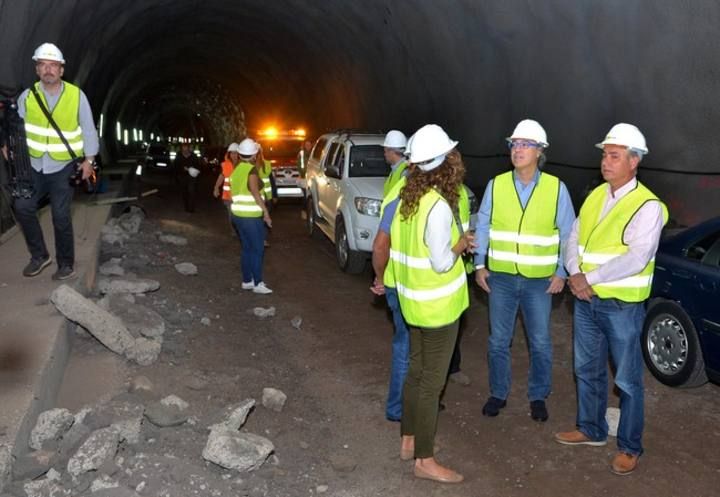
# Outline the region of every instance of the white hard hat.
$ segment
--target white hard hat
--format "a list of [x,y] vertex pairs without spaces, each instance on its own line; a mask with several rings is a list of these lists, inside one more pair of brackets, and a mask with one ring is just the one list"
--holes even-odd
[[386,135],[384,140],[383,147],[391,148],[396,149],[405,149],[407,145],[407,139],[405,135],[400,131],[396,130],[390,130]]
[[238,151],[241,155],[246,156],[252,156],[258,153],[259,147],[255,141],[250,138],[246,138],[239,143],[238,147]]
[[227,151],[228,153],[233,152],[238,152],[238,144],[233,142],[228,147]]
[[[444,160],[447,153],[454,149],[457,145],[458,141],[451,140],[447,134],[440,126],[433,124],[428,124],[419,129],[411,138],[411,147],[409,147],[409,159],[411,163],[418,164],[418,167],[424,171],[429,171],[439,166]],[[419,164],[431,160],[432,162],[425,164]]]
[[613,126],[607,134],[604,140],[596,145],[596,147],[602,149],[604,145],[610,144],[624,146],[637,151],[647,154],[649,151],[647,147],[645,137],[636,126],[625,123],[620,123]]
[[511,136],[510,136],[505,139],[509,142],[516,139],[521,139],[532,140],[546,148],[549,146],[546,132],[542,126],[537,121],[530,119],[526,119],[519,122],[515,128]]
[[188,172],[190,176],[194,178],[198,176],[200,174],[200,170],[192,166],[188,168]]
[[41,59],[46,60],[57,61],[64,65],[65,61],[62,53],[57,46],[51,43],[43,43],[36,49],[33,55],[32,60],[37,61]]

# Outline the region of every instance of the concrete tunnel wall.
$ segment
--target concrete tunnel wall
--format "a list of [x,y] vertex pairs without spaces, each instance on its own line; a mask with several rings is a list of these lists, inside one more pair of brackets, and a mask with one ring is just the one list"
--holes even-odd
[[720,3],[712,0],[399,0],[393,1],[311,0],[151,0],[132,2],[113,0],[42,0],[37,2],[0,0],[0,86],[26,86],[35,79],[31,52],[44,40],[60,45],[67,61],[65,78],[80,84],[89,96],[96,116],[104,113],[106,153],[114,155],[114,122],[120,120],[124,127],[164,129],[165,134],[197,131],[220,145],[239,137],[246,120],[250,130],[272,116],[288,126],[303,123],[315,134],[340,126],[382,131],[396,127],[410,133],[426,122],[440,123],[459,142],[468,164],[468,182],[480,195],[488,178],[509,167],[507,157],[481,158],[507,152],[503,140],[521,118],[533,117],[545,125],[551,145],[548,152],[549,170],[566,181],[578,206],[587,187],[599,178],[599,151],[593,147],[615,122],[636,123],[647,137],[650,153],[641,164],[641,179],[668,203],[674,220],[688,225],[720,213],[720,144],[714,135],[720,127],[720,112],[714,98],[720,93]]

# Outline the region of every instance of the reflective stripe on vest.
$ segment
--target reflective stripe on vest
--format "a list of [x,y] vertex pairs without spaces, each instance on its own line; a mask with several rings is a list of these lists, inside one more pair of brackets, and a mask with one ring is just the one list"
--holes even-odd
[[231,210],[234,215],[240,217],[262,217],[263,213],[262,208],[256,203],[255,199],[247,186],[250,173],[254,168],[254,165],[246,162],[240,162],[236,167],[230,177],[230,183],[232,198]]
[[559,253],[559,231],[556,225],[556,219],[560,182],[557,177],[541,172],[525,207],[522,207],[516,190],[513,170],[494,177],[492,191],[492,206],[489,236],[488,267],[492,271],[521,275],[530,278],[539,278],[550,277],[557,269]]
[[383,186],[383,197],[387,197],[390,192],[397,183],[404,177],[403,173],[408,165],[406,161],[401,161],[398,165],[391,173],[386,179]]
[[[399,211],[402,201],[398,205],[398,209],[391,226],[391,250],[389,263],[393,273],[403,316],[409,325],[427,328],[436,328],[455,322],[469,305],[467,279],[461,258],[457,258],[451,269],[444,273],[437,273],[431,267],[429,250],[424,241],[424,236],[429,213],[436,203],[445,201],[434,189],[421,198],[416,212],[410,219],[403,219]],[[451,241],[453,245],[460,239],[459,231],[454,221],[451,228]]]
[[[70,161],[72,157],[57,133],[43,113],[34,95],[29,91],[25,102],[26,112],[24,120],[29,154],[36,159],[47,153],[55,161]],[[78,87],[63,81],[62,91],[51,114],[72,149],[79,158],[84,156],[82,132],[79,122],[80,91]],[[49,109],[46,98],[40,87],[40,82],[35,82],[35,88],[45,107]]]
[[232,161],[228,159],[221,164],[223,178],[222,193],[222,200],[231,200],[231,196],[230,177],[231,176],[235,166],[233,165]]
[[270,180],[270,176],[272,172],[271,160],[264,160],[264,167],[257,172],[262,181],[263,187],[263,195],[266,200],[272,199],[272,188]]
[[[624,242],[624,233],[627,226],[639,209],[648,201],[657,201],[661,204],[664,224],[668,219],[667,207],[648,189],[638,181],[637,187],[618,201],[602,220],[598,220],[605,204],[608,192],[607,182],[593,190],[581,207],[579,217],[580,230],[578,236],[578,260],[581,271],[587,273],[628,251],[628,247]],[[627,302],[642,302],[648,298],[651,290],[655,261],[654,256],[640,272],[621,279],[591,286],[599,298],[614,298]]]

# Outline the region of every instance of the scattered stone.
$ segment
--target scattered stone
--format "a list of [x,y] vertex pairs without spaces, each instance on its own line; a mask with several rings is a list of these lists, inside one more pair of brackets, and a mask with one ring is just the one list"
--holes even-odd
[[301,440],[299,444],[302,449],[307,449],[311,446],[306,442]]
[[76,421],[67,433],[62,438],[59,445],[59,451],[61,458],[65,459],[70,457],[70,455],[75,453],[85,439],[89,436],[92,431],[88,426],[81,422]]
[[101,489],[97,491],[92,493],[92,497],[140,497],[140,495],[134,491],[125,487],[119,487],[115,488],[111,488]]
[[125,273],[125,271],[121,265],[122,259],[120,258],[111,258],[111,259],[100,265],[98,269],[99,274],[106,276],[123,276]]
[[201,319],[201,324],[205,325],[206,326],[210,326],[211,322],[210,318],[204,317]]
[[240,471],[251,471],[260,467],[274,449],[272,442],[264,437],[250,433],[244,433],[222,428],[217,428],[211,431],[205,448],[202,454],[204,459],[227,469],[234,469]]
[[183,262],[174,265],[175,269],[181,274],[185,276],[192,276],[198,274],[198,269],[196,265],[192,263],[188,262]]
[[468,375],[461,371],[457,371],[457,372],[450,374],[448,378],[451,381],[462,386],[468,386],[471,384],[471,380]]
[[27,497],[68,497],[72,495],[72,491],[63,487],[57,480],[51,480],[46,478],[46,479],[31,481],[25,483],[23,488]]
[[12,459],[11,452],[10,448],[4,445],[0,445],[0,492],[3,492],[9,482],[12,468]]
[[295,316],[291,321],[291,326],[296,329],[300,330],[302,325],[303,319],[299,316]]
[[136,338],[131,348],[130,347],[126,352],[127,357],[140,365],[145,366],[152,364],[156,361],[161,351],[161,343],[155,340],[149,339],[144,337]]
[[158,290],[160,286],[159,282],[155,280],[132,277],[129,275],[123,278],[117,277],[104,277],[98,278],[97,287],[102,294],[119,293],[128,293],[137,294],[151,292]]
[[12,467],[13,479],[18,480],[35,479],[47,473],[58,460],[58,453],[54,451],[44,450],[37,450],[21,456],[17,457]]
[[62,284],[52,292],[50,299],[59,311],[72,321],[78,323],[86,329],[105,346],[112,351],[119,354],[123,354],[134,345],[134,339],[125,327],[119,318],[111,314],[67,285]]
[[319,493],[326,493],[329,488],[329,486],[327,485],[318,485],[316,488],[316,492]]
[[90,429],[97,429],[104,428],[109,426],[115,428],[119,436],[120,441],[125,441],[130,444],[137,444],[140,440],[141,429],[144,416],[144,406],[140,404],[120,401],[114,401],[98,407],[86,416],[85,423]]
[[[106,309],[111,312],[119,318],[131,334],[136,338],[143,336],[149,338],[154,338],[162,336],[166,328],[166,322],[160,314],[146,306],[136,303],[132,294],[110,294],[102,299],[107,305]],[[126,298],[131,296],[131,301]]]
[[91,493],[94,493],[100,490],[104,489],[108,489],[117,488],[120,486],[118,481],[114,479],[107,475],[104,474],[97,478],[91,483],[90,488]]
[[232,431],[238,431],[244,424],[249,413],[255,405],[255,400],[251,398],[247,398],[239,403],[228,406],[224,409],[219,422],[210,426],[209,429],[223,428]]
[[145,416],[150,422],[159,427],[169,427],[182,425],[187,421],[188,415],[176,407],[174,406],[166,406],[158,402],[153,402],[146,407],[145,412]]
[[108,427],[94,431],[69,460],[67,468],[69,472],[74,478],[86,472],[96,470],[108,461],[113,459],[117,451],[118,445],[120,441],[120,436],[117,430],[113,427]]
[[143,375],[139,375],[132,379],[128,388],[128,392],[132,393],[143,392],[153,392],[153,384],[150,379]]
[[607,407],[605,416],[608,426],[608,435],[616,437],[620,418],[620,409],[616,407]]
[[192,390],[202,390],[206,388],[209,382],[204,378],[197,375],[192,375],[187,378],[185,382],[186,387]]
[[350,472],[354,471],[357,466],[356,461],[346,453],[337,453],[329,455],[329,458],[331,465],[336,471],[341,472]]
[[287,395],[280,390],[273,388],[264,388],[262,396],[262,405],[267,408],[273,410],[277,412],[281,412],[287,399]]
[[258,307],[253,308],[253,314],[257,317],[263,319],[267,317],[272,317],[276,315],[276,310],[274,306],[266,308]]
[[158,237],[159,240],[164,243],[167,243],[179,246],[184,246],[188,244],[187,238],[181,236],[173,235],[165,235],[163,234]]
[[111,218],[101,229],[101,240],[110,245],[116,244],[123,247],[125,241],[130,238],[129,234],[120,226],[118,224],[116,218]]
[[31,432],[29,444],[31,448],[38,450],[42,448],[44,442],[49,441],[59,440],[66,431],[71,427],[74,422],[74,415],[67,409],[56,408],[41,412],[35,426]]
[[127,232],[133,234],[138,233],[145,216],[144,212],[139,208],[135,206],[131,206],[128,212],[124,213],[117,218],[117,224]]
[[189,407],[189,403],[185,401],[179,397],[175,395],[170,395],[160,400],[161,404],[167,407],[173,406],[178,408],[179,410],[183,411]]

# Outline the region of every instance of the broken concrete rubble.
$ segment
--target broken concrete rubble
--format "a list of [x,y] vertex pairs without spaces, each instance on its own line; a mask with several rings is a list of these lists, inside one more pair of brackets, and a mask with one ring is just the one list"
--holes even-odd
[[187,238],[180,236],[169,234],[161,234],[157,237],[161,242],[181,246],[187,245]]
[[188,262],[182,262],[174,265],[175,269],[181,274],[187,276],[192,276],[198,274],[198,269],[196,265],[192,263]]
[[150,422],[159,427],[170,427],[184,424],[188,420],[188,415],[175,406],[168,406],[164,405],[159,402],[153,402],[146,406],[145,415]]
[[93,409],[86,417],[85,424],[92,429],[96,429],[108,427],[114,427],[118,433],[121,441],[125,441],[130,444],[137,444],[140,440],[141,429],[144,416],[145,407],[143,405],[129,402],[113,401]]
[[243,433],[221,428],[217,428],[211,431],[205,448],[202,454],[203,458],[222,467],[239,471],[251,471],[261,466],[274,449],[272,442],[264,437],[250,433]]
[[104,294],[115,293],[130,293],[135,294],[151,292],[159,289],[160,285],[158,281],[150,279],[145,279],[127,275],[123,278],[115,277],[100,277],[97,282],[97,287],[100,292]]
[[120,318],[123,323],[130,333],[136,338],[143,336],[149,338],[154,338],[162,336],[164,334],[166,327],[165,321],[159,313],[141,304],[136,303],[132,294],[110,294],[105,296],[102,300],[98,302],[101,306]]
[[122,259],[114,257],[99,266],[98,269],[99,274],[106,276],[122,276],[125,274],[125,270],[121,265]]
[[262,405],[267,408],[273,410],[277,412],[281,412],[284,406],[287,399],[287,395],[280,390],[273,388],[264,388],[262,396]]
[[76,453],[72,456],[68,462],[67,470],[74,478],[86,472],[96,470],[112,459],[117,451],[118,445],[120,441],[120,435],[115,427],[107,427],[92,432],[88,438],[80,447]]
[[36,424],[31,432],[29,444],[31,448],[38,450],[43,448],[43,443],[50,441],[55,441],[60,439],[67,430],[71,427],[74,422],[74,416],[69,410],[65,409],[56,408],[42,412],[38,417]]

